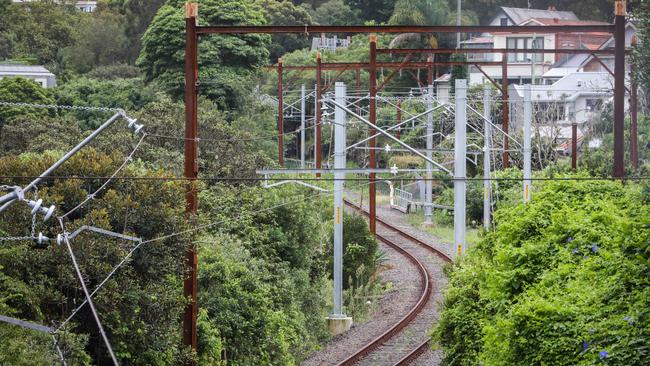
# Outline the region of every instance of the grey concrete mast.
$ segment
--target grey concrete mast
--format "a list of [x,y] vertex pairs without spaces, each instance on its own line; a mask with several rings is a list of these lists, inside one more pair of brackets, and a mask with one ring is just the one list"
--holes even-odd
[[304,83],[301,87],[301,120],[300,143],[300,163],[301,168],[305,169],[305,136],[306,130],[305,132],[306,124],[306,101],[305,86]]
[[454,173],[454,241],[458,257],[466,251],[465,239],[466,219],[466,139],[466,126],[467,122],[466,115],[466,93],[467,81],[462,79],[457,79],[455,85],[455,97],[456,101],[455,116],[455,142],[454,146],[455,150]]
[[524,88],[524,112],[523,135],[523,179],[523,199],[525,204],[530,200],[531,178],[532,178],[531,159],[532,155],[531,140],[532,110],[532,98],[531,100],[532,89],[531,85],[526,85]]
[[[334,235],[333,239],[334,245],[333,270],[334,288],[333,298],[334,302],[332,312],[328,318],[328,326],[331,333],[336,334],[346,331],[352,326],[352,318],[345,315],[343,311],[342,295],[343,285],[343,218],[344,210],[343,195],[345,172],[337,171],[334,175],[334,210],[333,214],[334,222]],[[347,115],[346,111],[337,106],[335,110],[334,137],[334,168],[344,170],[346,166],[346,131]],[[346,105],[346,87],[344,83],[338,82],[335,85],[335,99],[339,105]]]
[[491,141],[492,135],[490,119],[491,115],[491,90],[489,84],[484,87],[483,99],[484,129],[484,144],[483,167],[483,179],[484,192],[483,215],[483,225],[486,230],[490,230],[491,216],[491,202],[492,192],[491,169]]
[[[433,164],[426,162],[426,166],[425,195],[425,200],[424,213],[425,217],[424,226],[433,226],[432,214],[433,216],[432,200],[432,178]],[[426,134],[426,154],[427,158],[432,159],[433,141],[433,113],[427,113]],[[427,110],[433,110],[433,85],[429,85],[427,95]]]

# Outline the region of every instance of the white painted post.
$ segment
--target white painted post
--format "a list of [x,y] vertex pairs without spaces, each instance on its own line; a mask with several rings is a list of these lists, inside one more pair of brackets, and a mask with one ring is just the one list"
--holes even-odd
[[[334,184],[334,290],[334,307],[331,317],[336,318],[345,317],[342,310],[342,272],[343,250],[343,193],[345,173],[338,172],[334,174],[335,179]],[[334,165],[335,169],[346,169],[346,124],[347,116],[346,111],[339,107],[335,107],[334,144]],[[344,83],[337,82],[335,85],[335,95],[336,101],[340,104],[345,105],[346,101],[346,87]]]
[[454,241],[458,257],[466,251],[465,239],[466,221],[466,126],[467,122],[466,117],[466,93],[467,81],[463,79],[457,79],[455,86],[455,96],[456,102],[455,113],[455,147],[454,178]]
[[532,153],[531,144],[532,108],[532,98],[531,100],[532,89],[531,85],[526,85],[524,89],[524,121],[523,132],[524,136],[523,147],[523,155],[524,159],[523,168],[523,174],[524,178],[523,185],[523,197],[524,203],[527,203],[530,199],[531,180],[532,176],[531,167],[531,157]]
[[[432,214],[433,216],[432,199],[432,176],[433,164],[426,162],[425,201],[424,213],[425,217],[424,226],[433,226]],[[433,142],[433,113],[427,113],[426,136],[426,156],[430,159],[432,159]],[[428,85],[427,102],[427,110],[431,110],[433,107],[433,85]]]
[[484,119],[484,135],[483,178],[484,193],[483,214],[483,225],[486,230],[490,230],[491,212],[491,200],[492,192],[491,169],[491,119],[491,90],[489,84],[484,87],[483,103],[484,107],[483,109]]
[[305,167],[305,136],[306,130],[305,132],[306,124],[306,92],[304,83],[301,87],[301,120],[300,143],[300,156],[301,168],[304,169]]

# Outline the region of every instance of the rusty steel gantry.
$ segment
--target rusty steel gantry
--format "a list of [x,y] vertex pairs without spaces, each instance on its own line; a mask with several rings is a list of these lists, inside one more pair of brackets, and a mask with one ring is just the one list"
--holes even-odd
[[[624,120],[625,78],[620,75],[625,75],[625,31],[626,13],[624,0],[615,0],[615,22],[611,25],[561,25],[539,26],[407,26],[403,25],[357,26],[314,26],[310,25],[284,26],[201,26],[197,24],[198,6],[194,3],[186,3],[185,96],[185,145],[184,149],[185,161],[184,175],[188,182],[186,197],[186,211],[191,217],[197,213],[198,205],[196,182],[198,175],[198,103],[198,42],[200,37],[216,34],[285,34],[334,33],[357,34],[394,33],[491,33],[499,32],[520,33],[557,33],[601,32],[613,34],[615,44],[614,53],[615,65],[613,73],[620,77],[615,77],[614,98],[614,161],[613,178],[624,179]],[[195,244],[189,244],[186,251],[186,262],[187,270],[184,281],[184,294],[190,300],[185,310],[183,321],[183,345],[197,350],[197,256]],[[370,37],[370,61],[367,65],[370,75],[370,90],[376,92],[378,88],[376,84],[376,67],[390,67],[390,64],[377,62],[376,37]],[[465,50],[439,49],[433,50],[418,50],[412,53],[457,53]],[[376,116],[376,100],[370,98],[370,121],[374,123]],[[507,78],[502,78],[503,82],[500,88],[504,99],[507,100]],[[588,53],[593,52],[588,50],[562,50],[563,53]],[[282,117],[279,117],[278,129],[281,143],[283,131]],[[487,50],[504,54],[515,50],[503,49]],[[317,78],[318,80],[323,66],[318,58]],[[517,52],[547,52],[547,50],[526,50],[518,49]],[[408,53],[409,50],[390,50],[381,52]],[[283,162],[282,144],[279,148],[279,163]],[[503,72],[507,75],[507,61],[502,61]],[[504,108],[504,123],[508,124],[507,108]],[[504,166],[508,159],[506,145],[504,150]],[[371,206],[371,223],[377,214]],[[370,149],[372,166],[374,163],[374,149]],[[374,190],[374,176],[370,176],[372,193]],[[432,63],[424,63],[425,68]],[[374,146],[374,138],[369,143]],[[371,204],[375,203],[372,194]],[[317,160],[320,156],[317,148]],[[598,50],[604,53],[609,50]],[[282,65],[281,69],[289,69]],[[322,97],[318,94],[317,101]],[[278,92],[282,91],[279,85]]]

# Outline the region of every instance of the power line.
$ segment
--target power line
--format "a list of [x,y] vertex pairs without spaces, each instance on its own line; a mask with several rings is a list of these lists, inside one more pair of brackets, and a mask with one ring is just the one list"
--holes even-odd
[[[286,180],[323,181],[334,181],[338,180],[353,181],[367,181],[369,178],[339,178],[341,179],[323,177],[319,178],[301,177],[266,178],[256,177],[200,177],[193,179],[182,177],[147,177],[125,176],[120,177],[104,176],[46,176],[43,180],[108,180],[153,181],[205,181],[244,182],[248,181],[252,182]],[[530,178],[534,181],[641,181],[650,180],[650,176],[643,176],[619,178],[607,176],[609,177],[562,177]],[[464,178],[440,177],[438,178],[431,178],[432,181],[482,181],[486,180],[497,181],[523,181],[523,178],[493,178],[489,179],[480,177],[474,178]],[[399,179],[404,180],[426,181],[426,178],[405,177],[383,177],[382,180],[395,180]],[[38,176],[0,176],[0,179],[10,179],[15,180],[36,178]]]

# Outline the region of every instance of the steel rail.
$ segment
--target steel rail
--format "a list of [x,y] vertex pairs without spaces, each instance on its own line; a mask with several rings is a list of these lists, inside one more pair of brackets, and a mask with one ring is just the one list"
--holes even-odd
[[[380,234],[375,234],[378,239],[396,250],[407,257],[407,259],[416,265],[425,283],[422,295],[414,307],[401,319],[389,329],[378,337],[374,339],[339,364],[339,366],[353,365],[395,336],[402,330],[409,325],[414,318],[421,312],[431,298],[432,284],[431,276],[422,263],[407,251]],[[411,241],[421,246],[446,262],[451,262],[452,260],[449,256],[421,240],[416,238],[395,226],[377,217],[376,221],[386,228]],[[400,360],[396,365],[406,365],[426,350],[428,344],[428,340],[419,345],[416,349],[411,351]],[[350,201],[346,199],[344,201],[346,205],[368,216],[368,212]]]

